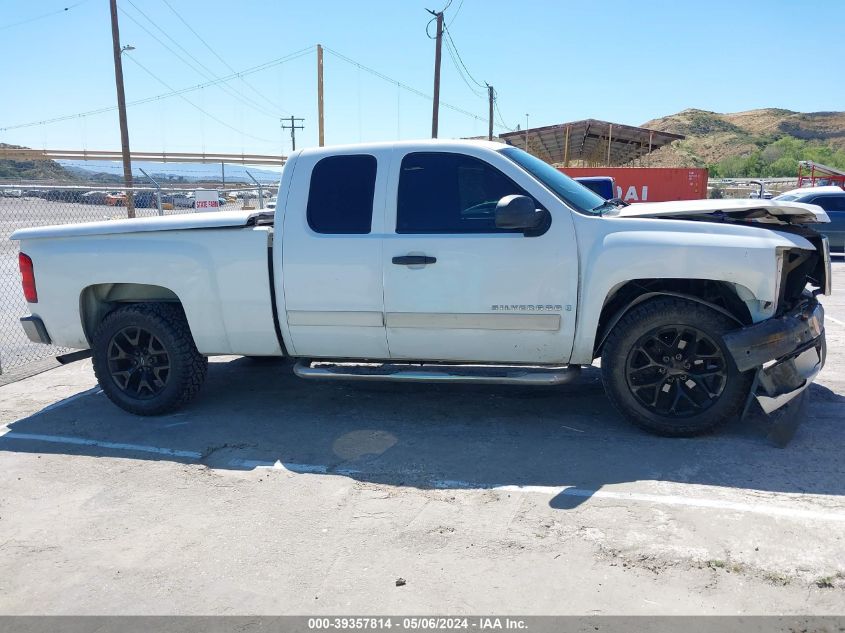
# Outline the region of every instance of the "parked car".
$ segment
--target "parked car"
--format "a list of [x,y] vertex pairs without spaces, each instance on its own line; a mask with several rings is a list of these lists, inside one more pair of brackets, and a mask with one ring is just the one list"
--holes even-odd
[[81,202],[88,204],[96,204],[101,205],[106,204],[106,199],[109,193],[105,191],[89,191],[81,195]]
[[153,208],[157,207],[156,193],[153,191],[136,191],[133,195],[134,204],[136,208]]
[[169,203],[175,208],[193,208],[195,203],[193,196],[188,196],[187,193],[174,193],[172,194],[167,194],[162,196],[163,203]]
[[265,202],[265,209],[268,209],[275,210],[277,202],[277,196],[272,196],[269,200]]
[[754,190],[749,193],[748,198],[753,199],[760,199],[762,194],[762,199],[772,199],[774,196],[773,192],[768,190],[764,190],[761,192],[757,190]]
[[799,202],[817,205],[825,210],[830,219],[830,223],[821,228],[820,232],[828,237],[831,250],[845,252],[845,190],[838,186],[831,185],[827,186],[807,187],[788,191],[773,199],[788,202]]
[[765,188],[765,184],[761,181],[755,180],[751,180],[750,184],[755,186],[758,188],[751,191],[748,197],[751,199],[772,199],[775,195],[770,191]]
[[45,199],[49,201],[68,202],[81,202],[82,200],[83,191],[78,189],[51,189],[46,192]]
[[283,204],[273,212],[204,213],[17,230],[23,286],[30,314],[21,321],[30,340],[92,351],[94,371],[104,392],[117,405],[135,414],[156,415],[178,408],[197,394],[207,372],[207,355],[293,356],[297,376],[313,379],[420,381],[550,385],[568,382],[599,356],[608,399],[635,424],[660,435],[685,436],[706,432],[739,413],[755,398],[767,414],[804,392],[825,361],[824,315],[816,295],[832,292],[828,243],[811,226],[829,221],[821,207],[785,201],[695,200],[627,205],[607,201],[539,159],[515,147],[483,141],[425,141],[302,150],[291,155],[282,171]]
[[127,196],[125,192],[111,192],[106,195],[105,200],[105,204],[109,206],[125,206]]
[[19,198],[23,197],[23,191],[20,189],[0,189],[0,193],[5,197],[15,198]]
[[573,179],[607,200],[617,197],[615,179],[611,177],[578,177]]

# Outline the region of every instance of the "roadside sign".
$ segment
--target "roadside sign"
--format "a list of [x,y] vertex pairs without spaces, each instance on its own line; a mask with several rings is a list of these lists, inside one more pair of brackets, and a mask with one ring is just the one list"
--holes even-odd
[[216,190],[196,190],[194,195],[195,197],[195,210],[212,211],[219,210],[219,202]]

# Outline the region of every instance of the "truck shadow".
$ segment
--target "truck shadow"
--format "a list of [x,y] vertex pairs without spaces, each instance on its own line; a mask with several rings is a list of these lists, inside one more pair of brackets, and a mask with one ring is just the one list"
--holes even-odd
[[307,382],[293,376],[287,363],[259,363],[240,359],[211,363],[208,380],[198,401],[178,413],[158,418],[139,418],[116,408],[98,389],[74,396],[9,425],[9,432],[0,438],[0,452],[24,452],[171,461],[226,470],[250,470],[264,465],[301,473],[330,473],[374,483],[425,488],[493,488],[501,486],[547,486],[554,496],[550,506],[563,510],[580,504],[605,485],[641,481],[673,482],[776,492],[845,495],[845,469],[840,452],[845,436],[845,396],[813,384],[804,422],[787,448],[779,450],[766,441],[766,422],[760,418],[731,422],[715,434],[692,439],[656,438],[633,427],[613,410],[603,393],[597,368],[587,368],[577,383],[554,388]]

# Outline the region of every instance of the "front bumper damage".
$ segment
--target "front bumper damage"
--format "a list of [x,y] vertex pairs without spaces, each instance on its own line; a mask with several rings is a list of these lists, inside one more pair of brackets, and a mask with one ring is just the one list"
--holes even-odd
[[738,368],[741,372],[757,370],[750,397],[755,397],[765,413],[770,414],[800,395],[812,382],[824,365],[826,354],[823,306],[813,297],[808,297],[796,308],[787,314],[730,332],[724,336],[724,341]]

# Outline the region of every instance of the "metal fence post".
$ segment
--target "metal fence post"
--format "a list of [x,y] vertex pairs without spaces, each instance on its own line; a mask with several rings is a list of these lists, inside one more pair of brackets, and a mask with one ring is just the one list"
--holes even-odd
[[263,185],[256,179],[252,175],[247,169],[245,172],[253,181],[257,185],[258,189],[258,197],[259,209],[264,209],[263,190]]
[[162,199],[161,193],[162,189],[160,184],[147,174],[144,170],[139,168],[139,172],[140,171],[153,183],[156,188],[156,193],[157,211],[159,216],[163,216]]

